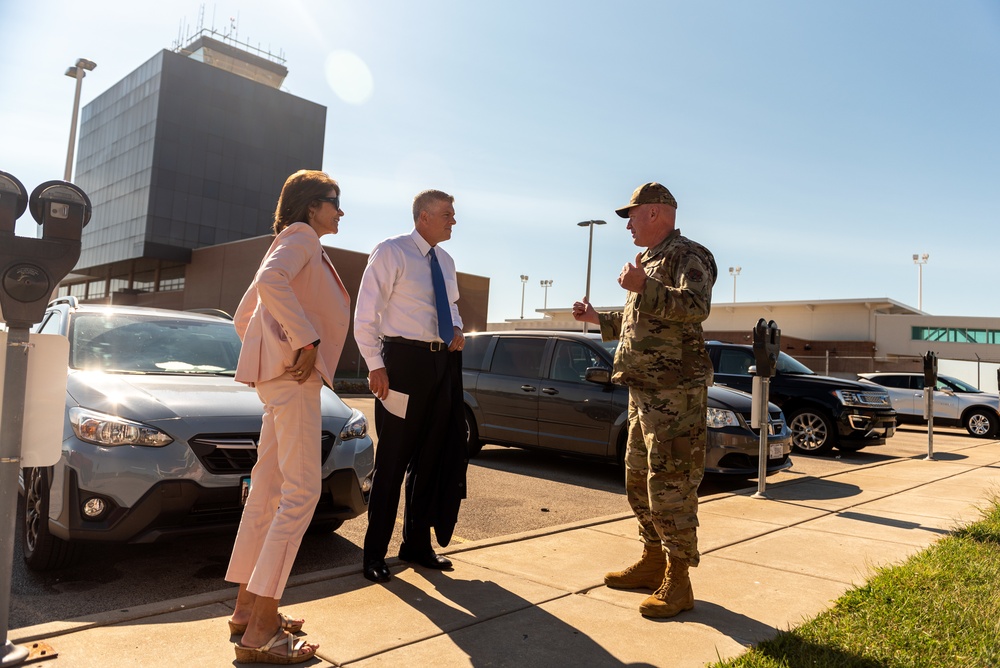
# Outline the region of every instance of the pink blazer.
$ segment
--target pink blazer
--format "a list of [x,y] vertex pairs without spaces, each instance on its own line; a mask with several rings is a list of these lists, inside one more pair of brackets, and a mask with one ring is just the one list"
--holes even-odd
[[297,222],[290,225],[276,236],[235,313],[234,324],[243,344],[236,371],[235,380],[252,385],[278,377],[292,364],[297,350],[320,338],[316,363],[316,369],[331,388],[350,323],[350,297],[326,254],[314,229],[306,223]]

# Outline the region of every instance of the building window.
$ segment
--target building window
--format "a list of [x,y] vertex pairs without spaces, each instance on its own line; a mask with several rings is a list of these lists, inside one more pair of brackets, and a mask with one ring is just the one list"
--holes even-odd
[[911,332],[911,339],[917,341],[980,344],[1000,344],[1000,330],[936,327],[921,327],[913,326]]

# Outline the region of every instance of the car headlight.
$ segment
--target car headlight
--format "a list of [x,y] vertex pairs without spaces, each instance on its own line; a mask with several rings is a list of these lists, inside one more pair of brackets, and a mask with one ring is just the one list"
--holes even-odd
[[842,403],[846,406],[859,407],[890,407],[891,403],[887,392],[876,390],[854,391],[856,390],[836,390],[832,392],[837,398]]
[[709,407],[707,411],[707,424],[708,428],[720,429],[726,427],[735,427],[740,425],[739,420],[737,416],[733,411]]
[[78,407],[70,408],[69,416],[72,427],[77,437],[84,441],[107,447],[133,445],[151,447],[161,447],[173,442],[172,438],[163,432],[153,427],[119,417]]
[[340,433],[341,442],[353,439],[362,438],[367,434],[367,420],[363,413],[357,410],[352,408],[352,414]]

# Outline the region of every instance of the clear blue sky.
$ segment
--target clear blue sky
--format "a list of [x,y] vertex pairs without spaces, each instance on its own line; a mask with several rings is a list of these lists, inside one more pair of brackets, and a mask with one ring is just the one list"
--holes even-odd
[[551,279],[548,306],[567,306],[584,294],[588,232],[576,222],[601,218],[610,224],[595,228],[591,300],[600,307],[624,302],[615,277],[637,250],[613,209],[625,203],[634,187],[652,179],[666,184],[678,199],[680,231],[712,249],[721,270],[714,303],[732,301],[730,266],[739,265],[737,301],[886,297],[917,307],[918,276],[912,254],[931,254],[923,273],[923,308],[932,314],[1000,317],[1000,45],[1000,3],[995,0],[673,1],[614,2],[341,0],[196,2],[0,0],[0,39],[7,61],[0,79],[0,169],[17,175],[29,191],[42,181],[63,178],[74,85],[62,72],[82,56],[99,64],[82,83],[84,105],[200,23],[227,32],[234,16],[240,39],[285,55],[290,72],[285,90],[328,107],[324,168],[341,183],[346,216],[330,244],[366,253],[382,238],[411,229],[411,196],[427,187],[454,193],[459,224],[447,246],[461,271],[491,277],[489,320],[517,318],[521,310],[522,274],[526,274],[525,316],[544,305],[540,279]]

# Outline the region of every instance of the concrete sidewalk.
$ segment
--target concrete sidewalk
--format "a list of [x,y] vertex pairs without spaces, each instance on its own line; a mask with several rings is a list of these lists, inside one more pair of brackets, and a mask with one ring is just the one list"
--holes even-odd
[[[853,467],[822,478],[804,476],[767,486],[767,499],[752,499],[753,488],[704,498],[700,507],[702,564],[691,571],[697,607],[669,621],[642,619],[636,608],[648,593],[616,591],[603,587],[603,573],[635,561],[641,549],[630,513],[442,550],[456,567],[444,574],[389,561],[394,579],[387,585],[371,584],[361,576],[360,565],[293,577],[282,601],[285,612],[305,618],[309,640],[320,643],[319,655],[305,666],[695,666],[740,655],[748,646],[820,613],[851,586],[863,583],[875,568],[907,559],[957,526],[976,520],[991,497],[1000,493],[1000,443],[955,434],[935,436],[935,461],[923,461],[923,454]],[[23,646],[44,640],[59,656],[29,665],[114,668],[118,666],[170,667],[235,665],[227,624],[237,590],[233,589],[10,631],[10,641]],[[926,452],[926,434],[899,432],[893,439],[914,439],[913,452]]]

